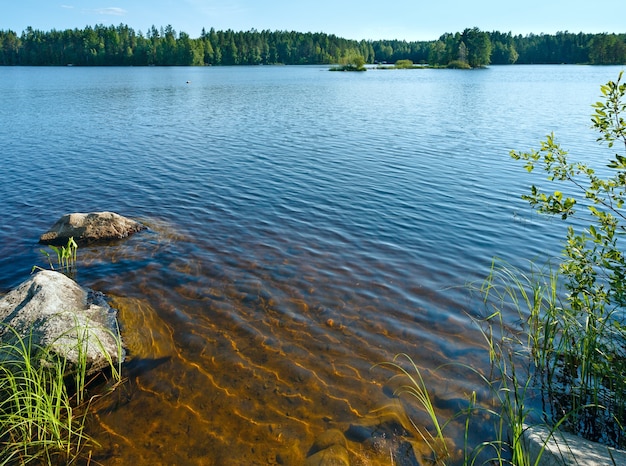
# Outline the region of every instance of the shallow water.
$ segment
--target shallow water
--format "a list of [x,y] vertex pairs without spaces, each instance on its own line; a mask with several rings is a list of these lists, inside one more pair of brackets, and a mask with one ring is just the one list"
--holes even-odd
[[[442,415],[450,414],[467,393],[485,388],[458,368],[431,371],[443,363],[456,362],[480,368],[488,363],[479,334],[467,316],[481,312],[480,300],[468,294],[467,283],[485,278],[494,255],[523,267],[526,260],[557,256],[564,226],[531,213],[520,197],[533,180],[507,155],[510,149],[529,149],[552,130],[574,156],[598,164],[606,154],[590,129],[591,103],[598,101],[599,85],[617,77],[618,67],[516,66],[475,71],[417,70],[329,73],[322,67],[176,68],[0,68],[0,140],[3,146],[0,192],[3,220],[0,226],[0,290],[5,291],[27,278],[33,264],[45,265],[36,240],[62,213],[110,210],[144,221],[151,229],[116,245],[80,248],[78,282],[108,294],[118,309],[130,357],[126,370],[127,382],[112,396],[102,401],[92,429],[102,447],[93,457],[104,464],[300,464],[318,434],[333,426],[344,430],[392,402],[385,385],[391,373],[372,366],[402,352],[410,355],[428,378]],[[348,444],[354,464],[389,464],[389,453],[373,454],[356,441]]]

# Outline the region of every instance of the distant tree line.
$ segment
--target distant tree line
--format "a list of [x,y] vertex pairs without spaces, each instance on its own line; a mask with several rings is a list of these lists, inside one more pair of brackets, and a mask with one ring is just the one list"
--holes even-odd
[[304,33],[281,31],[260,31],[252,30],[243,32],[204,30],[199,38],[192,38],[185,32],[178,33],[170,26],[158,29],[154,26],[144,34],[125,25],[113,26],[96,25],[82,29],[53,30],[48,32],[27,28],[19,37],[14,31],[0,31],[0,65],[77,65],[146,66],[151,65],[174,66],[213,65],[304,64],[324,64],[338,62],[345,56],[356,54],[363,56],[368,63],[375,61],[372,44],[365,41],[354,41],[322,33]]
[[445,66],[455,63],[475,67],[491,64],[534,63],[538,64],[561,63],[626,64],[626,34],[593,34],[561,32],[553,35],[536,34],[514,36],[510,33],[486,32],[471,27],[462,32],[443,34],[438,40],[409,42],[397,40],[358,41],[345,39],[331,34],[263,30],[233,31],[203,30],[199,38],[191,38],[186,32],[177,32],[170,26],[158,29],[153,26],[145,33],[135,31],[126,25],[114,26],[99,25],[76,29],[41,31],[29,27],[19,35],[11,30],[0,30],[0,65],[72,65],[95,66],[105,65],[138,66],[158,65],[167,66],[288,64],[317,64],[340,63],[350,56],[362,56],[366,63],[384,62],[393,63],[401,59],[438,66]]
[[508,33],[482,31],[477,28],[468,28],[461,33],[444,33],[438,40],[427,42],[377,41],[372,42],[376,61],[394,63],[401,59],[409,59],[416,63],[426,63],[445,67],[451,63],[466,63],[471,67],[484,66],[490,64],[574,64],[617,65],[626,64],[626,34],[596,34],[560,32],[552,35],[546,34],[513,35]]

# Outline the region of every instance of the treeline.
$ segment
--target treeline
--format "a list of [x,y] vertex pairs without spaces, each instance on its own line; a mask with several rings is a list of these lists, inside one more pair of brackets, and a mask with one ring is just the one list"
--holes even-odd
[[519,35],[515,36],[510,33],[486,32],[473,28],[453,34],[447,32],[437,40],[408,42],[398,40],[354,41],[323,33],[305,33],[282,31],[219,31],[203,29],[199,38],[191,38],[186,32],[177,32],[170,26],[158,29],[153,26],[144,34],[122,24],[118,26],[99,25],[77,29],[42,31],[28,28],[19,35],[12,30],[0,31],[0,65],[69,65],[99,66],[103,65],[134,66],[160,65],[167,66],[213,65],[310,64],[340,63],[353,56],[362,56],[366,63],[384,62],[393,63],[400,60],[443,66],[453,63],[464,63],[472,67],[493,64],[531,63],[542,64],[561,63],[626,64],[626,34],[593,34],[561,32],[553,35],[541,34]]
[[401,59],[409,59],[416,63],[425,63],[442,66],[457,62],[466,63],[472,66],[484,66],[490,64],[574,64],[617,65],[626,64],[626,34],[598,34],[559,32],[553,35],[545,34],[514,35],[507,33],[481,31],[477,28],[468,28],[461,33],[444,33],[438,40],[429,42],[380,41],[372,42],[376,61],[393,63]]
[[199,38],[192,38],[185,32],[178,33],[170,26],[158,29],[153,26],[145,35],[125,25],[113,26],[98,25],[82,29],[42,31],[28,28],[19,36],[14,31],[0,31],[0,65],[64,65],[68,64],[90,66],[106,65],[117,66],[144,66],[153,65],[176,66],[212,65],[304,64],[324,64],[337,62],[346,56],[355,54],[362,55],[368,63],[374,61],[374,53],[371,43],[364,41],[353,41],[322,33],[304,33],[281,31],[260,31],[252,30],[243,32],[204,30]]

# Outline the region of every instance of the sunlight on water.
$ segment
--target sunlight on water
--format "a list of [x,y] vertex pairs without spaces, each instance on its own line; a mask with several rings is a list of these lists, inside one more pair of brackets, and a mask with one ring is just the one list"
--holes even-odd
[[[78,282],[107,294],[117,308],[129,356],[121,389],[99,401],[92,429],[101,447],[92,457],[100,464],[301,464],[318,436],[329,429],[355,433],[387,418],[398,429],[369,442],[349,434],[347,446],[353,465],[391,464],[391,458],[407,445],[420,457],[429,453],[405,417],[420,425],[427,420],[410,403],[400,410],[392,395],[391,372],[373,366],[403,352],[411,356],[426,376],[442,420],[456,413],[474,390],[482,402],[487,400],[486,388],[462,366],[437,367],[450,361],[481,369],[488,364],[481,336],[469,317],[481,313],[480,300],[468,293],[467,284],[484,278],[495,255],[525,267],[525,260],[559,255],[562,226],[531,213],[519,197],[532,182],[508,156],[508,150],[533,148],[551,130],[577,155],[597,161],[604,155],[589,127],[590,104],[596,100],[600,84],[617,77],[617,68],[518,66],[466,72],[444,70],[374,71],[359,74],[329,73],[321,67],[38,69],[0,69],[0,138],[4,147],[0,193],[5,221],[0,226],[0,286],[4,292],[27,278],[33,264],[44,264],[36,240],[62,213],[110,210],[144,221],[150,228],[121,243],[80,248]],[[479,441],[491,424],[481,418],[469,441]],[[456,426],[449,433],[456,455],[464,435]]]

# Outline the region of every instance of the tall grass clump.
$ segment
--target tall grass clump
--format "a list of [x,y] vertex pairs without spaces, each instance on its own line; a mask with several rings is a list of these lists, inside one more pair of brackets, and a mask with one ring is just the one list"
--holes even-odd
[[[48,348],[33,343],[33,334],[23,338],[13,328],[8,328],[8,333],[11,337],[0,343],[0,465],[27,464],[76,464],[95,443],[86,432],[85,428],[92,399],[87,397],[87,387],[89,383],[87,358],[84,349],[86,341],[79,337],[77,342],[78,360],[70,364],[66,359],[54,353]],[[113,378],[119,380],[119,368],[111,365]]]
[[490,412],[497,421],[495,425],[495,440],[486,440],[476,451],[488,449],[494,454],[490,460],[498,464],[533,465],[539,462],[541,455],[537,458],[531,458],[526,448],[525,433],[530,426],[539,425],[548,427],[549,437],[584,406],[559,409],[549,403],[551,390],[557,389],[556,374],[560,372],[560,361],[563,348],[563,311],[559,275],[549,264],[539,269],[532,262],[527,272],[494,259],[489,275],[479,287],[470,286],[471,290],[478,291],[485,305],[485,316],[475,319],[485,340],[491,365],[490,373],[481,377],[492,393],[494,409]]
[[[432,452],[431,463],[439,466],[449,464],[478,465],[505,465],[528,466],[535,465],[540,458],[531,458],[525,447],[524,433],[530,424],[546,424],[540,397],[541,385],[536,385],[535,368],[544,361],[549,343],[544,343],[544,339],[551,339],[554,328],[548,315],[554,315],[558,306],[555,275],[522,274],[519,270],[499,265],[494,261],[490,274],[482,284],[470,286],[471,290],[479,292],[486,306],[486,312],[481,318],[471,318],[483,339],[485,351],[490,363],[484,370],[458,361],[447,363],[435,369],[441,371],[454,367],[477,381],[477,388],[482,394],[479,401],[475,390],[468,395],[467,406],[447,419],[441,420],[420,369],[408,355],[400,354],[393,361],[380,364],[395,372],[391,379],[401,378],[402,382],[394,394],[426,413],[431,426],[413,426]],[[447,445],[447,431],[454,423],[464,431],[462,458],[453,458]],[[472,444],[469,436],[475,428],[488,436]]]
[[626,337],[621,321],[622,315],[617,308],[611,309],[576,308],[560,270],[547,266],[539,270],[531,262],[530,271],[526,272],[501,262],[494,261],[490,274],[479,289],[486,305],[488,315],[478,321],[490,352],[490,359],[495,370],[486,381],[494,388],[497,383],[503,396],[497,397],[509,431],[507,447],[512,449],[512,464],[528,464],[524,448],[523,435],[528,426],[537,425],[547,426],[551,434],[557,430],[565,430],[588,439],[619,448],[625,448],[624,432],[626,397],[625,361],[623,353]]
[[[479,285],[470,285],[471,290],[479,293],[485,305],[483,316],[471,318],[483,339],[485,351],[490,363],[484,370],[461,362],[451,362],[438,367],[437,372],[454,367],[465,371],[475,380],[482,395],[479,400],[475,391],[468,395],[466,407],[447,419],[441,419],[420,369],[408,355],[400,354],[392,361],[378,364],[394,371],[392,378],[402,380],[394,394],[426,413],[430,424],[429,428],[414,425],[416,431],[432,452],[431,464],[497,465],[534,466],[539,464],[542,454],[531,458],[526,447],[526,432],[530,427],[539,425],[547,428],[549,435],[544,439],[546,444],[554,432],[571,424],[584,410],[594,408],[592,402],[573,405],[554,404],[556,394],[562,392],[562,354],[565,339],[561,318],[563,314],[558,273],[549,266],[539,269],[532,265],[527,273],[494,259],[489,276]],[[462,458],[453,458],[447,446],[447,430],[451,425],[460,423],[464,433]],[[474,444],[470,443],[470,435],[476,428],[488,436]]]

